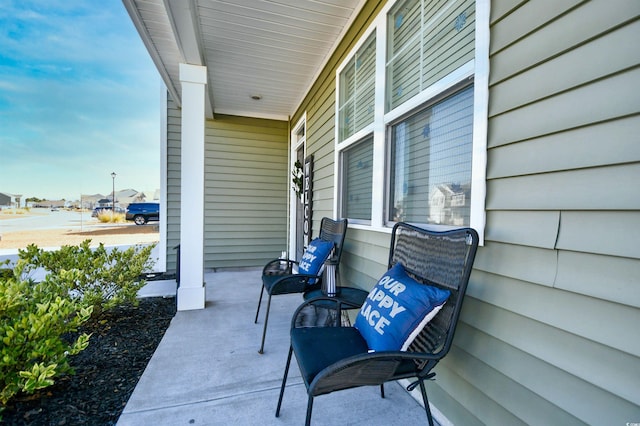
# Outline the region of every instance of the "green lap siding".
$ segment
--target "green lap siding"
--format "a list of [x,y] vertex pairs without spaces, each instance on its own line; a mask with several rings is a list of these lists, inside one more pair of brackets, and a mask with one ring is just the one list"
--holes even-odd
[[437,369],[446,373],[430,386],[441,388],[431,400],[436,405],[449,406],[448,398],[455,398],[469,413],[444,412],[455,424],[464,424],[467,414],[485,424],[622,424],[640,418],[640,347],[637,330],[640,319],[640,253],[637,242],[640,237],[640,187],[634,183],[640,175],[639,113],[640,53],[635,42],[640,36],[640,3],[628,0],[615,3],[566,1],[562,2],[492,2],[491,31],[489,122],[487,180],[487,223],[484,246],[479,251],[453,352]]
[[[431,401],[453,424],[622,424],[640,421],[640,341],[637,330],[640,319],[640,184],[640,95],[640,48],[640,2],[633,0],[583,2],[575,0],[548,2],[491,1],[489,104],[485,245],[479,249],[457,335],[450,355],[436,367],[437,380],[427,384]],[[306,111],[308,154],[314,154],[314,235],[322,216],[333,214],[334,196],[335,71],[385,3],[368,1],[294,116],[293,123]],[[390,234],[361,227],[349,228],[341,268],[341,284],[370,289],[385,269]]]
[[167,210],[167,250],[166,271],[177,271],[176,259],[176,248],[180,243],[180,226],[181,160],[181,111],[169,97],[167,108],[167,179],[166,183],[167,193],[167,198],[166,202]]
[[[278,256],[286,248],[287,202],[288,175],[287,168],[287,122],[228,116],[220,116],[206,122],[205,137],[205,162],[204,265],[206,269],[219,268],[257,267]],[[168,113],[168,206],[167,271],[175,270],[175,247],[180,241],[180,110],[170,103]]]
[[277,257],[286,246],[287,224],[287,190],[288,186],[287,155],[287,122],[226,116],[216,116],[216,120],[207,120],[205,132],[205,239],[204,245],[205,268],[249,267],[263,266],[267,261]]

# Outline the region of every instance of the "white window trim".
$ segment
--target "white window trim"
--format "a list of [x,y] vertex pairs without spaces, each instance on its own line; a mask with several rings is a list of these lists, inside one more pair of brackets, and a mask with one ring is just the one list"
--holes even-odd
[[[343,179],[345,165],[343,159],[339,155],[336,161],[340,161],[335,170],[340,172],[334,174],[338,176],[336,182],[338,183],[337,194],[341,194],[343,185],[345,183]],[[341,146],[340,153],[347,151],[352,147],[360,143],[364,143],[366,139],[371,136],[370,131],[360,139],[350,141],[347,146]],[[359,225],[366,226],[368,228],[372,225],[371,220],[359,219],[353,219],[349,218],[349,225]],[[334,203],[337,207],[337,212],[335,217],[342,217],[341,212],[343,212],[344,206],[342,202],[342,197],[336,197],[335,199],[336,203]],[[375,170],[375,156],[373,156],[374,159],[372,165],[373,170]],[[374,206],[372,204],[372,219],[373,217],[373,210]],[[375,189],[375,187],[373,180],[372,184]],[[374,145],[374,140],[370,142]]]
[[[334,201],[333,212],[335,218],[339,214],[341,190],[341,152],[373,133],[373,170],[385,172],[373,174],[371,225],[355,224],[349,227],[391,233],[391,227],[387,225],[385,214],[386,208],[387,165],[386,132],[387,125],[410,111],[422,105],[430,99],[471,77],[474,79],[474,113],[470,225],[479,233],[480,245],[484,245],[484,233],[486,221],[486,170],[487,156],[489,81],[490,0],[476,0],[475,43],[475,58],[398,107],[385,114],[387,14],[397,1],[393,0],[388,2],[347,55],[336,71],[334,175]],[[376,66],[374,122],[339,143],[340,73],[374,30],[376,34]],[[443,225],[432,225],[436,228],[446,229],[451,227]]]
[[[335,79],[336,83],[335,102],[335,120],[334,139],[335,143],[334,154],[334,193],[333,214],[335,218],[339,217],[341,206],[340,198],[342,184],[341,161],[340,156],[342,151],[361,141],[368,136],[373,133],[373,170],[381,170],[378,155],[380,139],[384,145],[384,127],[381,135],[379,135],[380,120],[379,101],[381,91],[378,87],[384,87],[385,70],[382,70],[383,86],[380,86],[380,57],[379,52],[381,40],[386,40],[386,29],[384,23],[385,13],[381,13],[372,23],[356,43],[345,59],[336,70]],[[376,32],[376,46],[374,119],[372,123],[340,142],[340,125],[339,121],[340,113],[339,109],[340,103],[340,75],[349,62],[369,38],[374,31]],[[372,211],[371,224],[354,224],[350,227],[361,227],[368,229],[381,226],[378,220],[379,212],[377,192],[378,187],[375,173],[373,180]],[[384,91],[382,91],[383,104],[384,109]],[[384,149],[383,152],[382,163],[384,165]],[[384,54],[382,64],[384,69]]]
[[[297,244],[296,237],[297,214],[296,207],[296,194],[292,187],[291,181],[292,173],[297,156],[297,152],[302,146],[303,152],[303,158],[306,158],[307,152],[307,147],[306,143],[308,131],[307,122],[307,112],[305,111],[302,116],[291,130],[290,135],[289,166],[287,177],[289,189],[289,238],[287,250],[290,257],[295,257],[295,252]],[[303,138],[297,139],[297,135],[303,126],[305,129],[305,134]]]
[[474,89],[474,118],[473,137],[471,203],[471,212],[470,225],[478,232],[480,245],[484,245],[484,235],[486,223],[486,176],[487,154],[488,124],[489,82],[489,72],[490,66],[489,62],[490,22],[490,0],[476,0],[475,56]]

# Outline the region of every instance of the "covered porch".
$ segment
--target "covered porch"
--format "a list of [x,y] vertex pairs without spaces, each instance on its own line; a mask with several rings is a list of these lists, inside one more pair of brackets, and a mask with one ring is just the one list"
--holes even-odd
[[[166,271],[181,270],[181,284],[177,295],[179,311],[205,308],[206,299],[203,273],[205,269],[261,266],[284,251],[291,253],[302,252],[302,208],[291,186],[290,176],[297,157],[303,158],[314,154],[304,139],[308,131],[305,125],[292,127],[306,114],[309,91],[332,58],[339,45],[350,41],[346,34],[367,4],[365,0],[318,1],[312,0],[276,2],[253,1],[240,4],[224,1],[122,0],[166,87],[161,126],[161,257],[166,258]],[[322,216],[336,217],[332,207],[319,201],[317,193],[309,199],[314,221],[306,229],[315,235]],[[316,154],[316,168],[327,167],[334,157],[328,151],[322,159]],[[175,264],[173,246],[181,246],[180,265]]]
[[[181,311],[177,313],[128,402],[117,424],[121,426],[151,424],[158,426],[186,424],[203,425],[228,424],[300,425],[304,423],[307,400],[305,388],[297,368],[291,368],[280,418],[274,416],[289,344],[289,323],[294,309],[302,301],[299,294],[285,295],[274,298],[271,309],[267,344],[263,355],[258,354],[263,321],[253,324],[255,305],[261,284],[259,268],[205,273],[207,306],[215,309]],[[420,403],[395,382],[385,385],[385,398],[381,399],[378,387],[357,388],[318,397],[314,406],[313,425],[350,424],[426,424],[426,415]],[[432,408],[434,416],[438,419],[439,413]]]
[[[636,144],[640,105],[631,87],[639,87],[640,70],[636,40],[640,26],[640,2],[627,0],[614,9],[605,2],[540,2],[465,0],[430,2],[415,0],[288,0],[232,2],[224,0],[122,0],[166,85],[166,118],[162,130],[161,248],[168,270],[181,269],[177,317],[121,418],[121,424],[230,423],[301,424],[306,400],[299,378],[286,393],[281,419],[273,418],[287,348],[288,322],[299,298],[276,300],[264,355],[258,356],[260,326],[252,323],[260,282],[259,271],[206,273],[229,268],[260,267],[283,252],[297,253],[299,235],[317,235],[321,217],[347,217],[350,221],[340,273],[343,284],[369,289],[385,271],[391,224],[406,215],[406,205],[392,200],[424,196],[425,208],[415,209],[414,223],[460,219],[447,210],[469,200],[469,224],[483,235],[452,351],[438,367],[438,381],[427,384],[430,400],[443,414],[441,424],[622,424],[640,419],[639,378],[640,346],[636,326],[640,320],[638,230],[640,186],[631,184],[640,171],[640,144]],[[417,153],[435,148],[435,110],[455,94],[462,94],[474,126],[456,125],[450,136],[465,128],[472,189],[451,178],[453,186],[427,189],[426,178],[404,178]],[[426,420],[418,404],[399,386],[381,401],[375,389],[348,391],[317,399],[313,423],[412,424]],[[311,190],[305,204],[291,187],[297,160],[308,167]],[[392,152],[408,153],[405,126],[415,126],[415,155],[396,165]],[[412,53],[414,39],[420,51],[450,59],[442,69]],[[348,113],[353,99],[364,99],[361,126],[355,129],[356,113]],[[362,186],[349,187],[348,164],[367,178]],[[357,69],[362,71],[363,85],[351,84]],[[431,22],[450,36],[432,36]],[[180,245],[180,263],[171,248]],[[364,208],[352,214],[345,207]]]

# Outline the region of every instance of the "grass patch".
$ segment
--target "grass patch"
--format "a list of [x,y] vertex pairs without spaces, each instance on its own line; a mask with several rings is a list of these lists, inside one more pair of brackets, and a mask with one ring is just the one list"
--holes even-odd
[[13,215],[21,215],[29,213],[30,209],[28,208],[17,208],[19,209],[14,208],[10,208],[6,209],[7,208],[0,210],[1,215],[2,214]]

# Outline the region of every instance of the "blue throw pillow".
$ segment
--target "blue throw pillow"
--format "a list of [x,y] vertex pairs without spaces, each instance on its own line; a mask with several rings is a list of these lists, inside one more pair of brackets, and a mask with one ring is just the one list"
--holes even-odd
[[406,350],[426,324],[437,314],[450,295],[450,291],[419,283],[406,274],[402,264],[398,263],[386,272],[369,294],[358,315],[354,325],[365,339],[371,351],[391,351]]
[[299,263],[298,272],[302,274],[317,275],[319,274],[324,263],[329,256],[334,246],[333,242],[321,240],[319,237],[310,242]]

